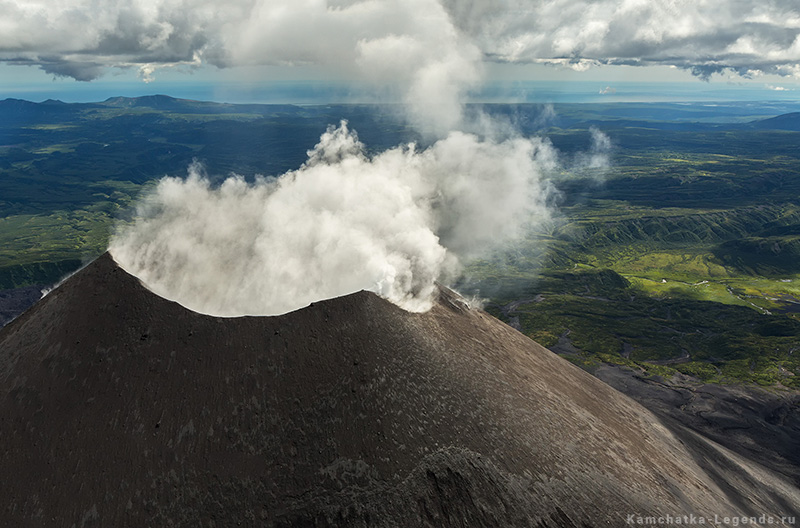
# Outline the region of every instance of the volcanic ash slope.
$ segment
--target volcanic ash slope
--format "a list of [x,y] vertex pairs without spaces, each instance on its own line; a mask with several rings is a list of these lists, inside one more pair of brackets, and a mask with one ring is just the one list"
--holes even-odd
[[444,291],[430,313],[410,314],[366,291],[322,302],[283,316],[220,318],[197,314],[151,293],[105,254],[0,331],[0,501],[0,515],[9,526],[263,526],[626,526],[627,515],[779,515],[797,512],[800,499],[797,489],[761,468],[692,433],[669,431],[641,406],[479,310],[470,310],[454,294]]

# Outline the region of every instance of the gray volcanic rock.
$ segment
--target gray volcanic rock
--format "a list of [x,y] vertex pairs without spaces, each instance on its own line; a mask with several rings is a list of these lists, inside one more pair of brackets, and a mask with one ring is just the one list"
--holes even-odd
[[768,468],[786,476],[796,485],[800,485],[800,390],[773,390],[756,386],[704,384],[687,376],[677,375],[670,379],[644,376],[638,371],[618,366],[604,365],[594,370],[594,375],[655,413],[666,424],[676,422]]
[[470,310],[457,296],[444,290],[431,312],[412,315],[366,291],[322,302],[282,316],[223,318],[201,315],[154,295],[105,255],[75,275],[0,332],[0,515],[9,526],[454,526],[625,526],[629,515],[796,515],[800,501],[798,490],[783,479],[687,429],[670,431],[640,405],[479,310]]

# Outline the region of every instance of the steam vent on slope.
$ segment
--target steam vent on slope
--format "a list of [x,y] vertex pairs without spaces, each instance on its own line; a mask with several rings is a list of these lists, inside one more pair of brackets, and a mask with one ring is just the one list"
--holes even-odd
[[739,516],[797,514],[799,490],[776,475],[685,429],[667,429],[646,409],[479,310],[469,310],[459,298],[445,289],[427,313],[409,313],[366,291],[322,302],[282,316],[221,318],[197,314],[150,292],[105,255],[78,273],[0,332],[2,518],[6,526],[541,526],[553,527],[626,526],[629,515]]

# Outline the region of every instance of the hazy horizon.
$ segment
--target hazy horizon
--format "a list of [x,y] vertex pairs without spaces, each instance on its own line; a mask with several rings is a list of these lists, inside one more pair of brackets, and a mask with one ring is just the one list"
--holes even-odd
[[[283,80],[260,83],[237,82],[211,83],[164,82],[158,83],[127,82],[123,83],[97,81],[88,84],[54,82],[50,87],[41,84],[12,86],[0,88],[0,100],[11,98],[39,102],[51,99],[71,103],[100,102],[113,97],[138,97],[152,95],[165,95],[176,98],[236,104],[284,104],[401,103],[401,99],[385,94],[377,94],[368,87],[348,83],[317,80]],[[699,81],[681,82],[659,82],[545,81],[517,81],[489,81],[481,89],[470,92],[466,99],[470,103],[589,103],[662,102],[666,103],[739,102],[800,102],[800,90],[771,85],[707,83]]]

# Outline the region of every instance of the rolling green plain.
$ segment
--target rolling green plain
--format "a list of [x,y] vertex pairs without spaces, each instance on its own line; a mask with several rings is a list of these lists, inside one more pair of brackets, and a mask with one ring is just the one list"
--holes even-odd
[[[800,118],[789,107],[764,104],[717,106],[685,104],[631,104],[502,105],[485,106],[482,110],[510,122],[525,134],[545,134],[562,155],[562,169],[555,173],[557,214],[549,224],[512,248],[468,264],[458,288],[485,298],[487,311],[519,327],[523,332],[588,370],[602,363],[621,364],[667,378],[678,371],[708,382],[741,382],[800,388]],[[15,100],[0,101],[0,290],[53,282],[104,251],[114,223],[125,219],[140,192],[163,175],[183,175],[193,159],[203,162],[211,178],[224,178],[228,173],[275,175],[300,166],[326,126],[346,117],[365,144],[376,152],[403,142],[421,141],[392,108],[357,105],[309,106],[198,103],[156,96],[136,99],[113,99],[97,104],[32,103]],[[612,141],[609,167],[602,171],[581,169],[576,161],[590,146],[591,126],[603,131]]]

